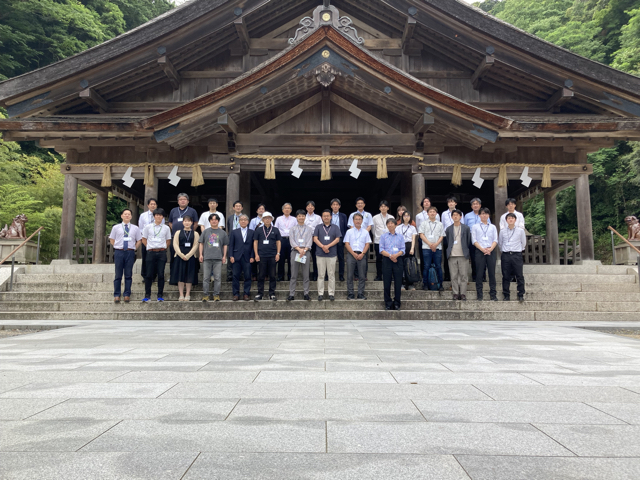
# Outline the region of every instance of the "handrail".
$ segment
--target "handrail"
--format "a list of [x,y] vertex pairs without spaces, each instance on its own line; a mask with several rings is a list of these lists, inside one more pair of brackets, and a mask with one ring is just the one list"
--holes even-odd
[[43,230],[44,227],[39,227],[34,233],[25,240],[8,255],[3,259],[0,261],[0,265],[2,265],[5,261],[11,257],[21,248],[38,233],[42,230]]
[[640,255],[640,250],[633,245],[630,241],[625,238],[612,227],[610,226],[607,228],[616,234],[625,242],[632,248]]

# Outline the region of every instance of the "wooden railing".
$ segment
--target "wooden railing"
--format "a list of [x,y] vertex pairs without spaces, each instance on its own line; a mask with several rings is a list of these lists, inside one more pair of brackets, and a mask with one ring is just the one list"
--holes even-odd
[[[527,243],[526,248],[523,254],[525,264],[550,264],[551,260],[548,252],[546,236],[531,235],[527,237]],[[574,265],[580,261],[579,248],[576,240],[565,240],[559,242],[560,265]]]

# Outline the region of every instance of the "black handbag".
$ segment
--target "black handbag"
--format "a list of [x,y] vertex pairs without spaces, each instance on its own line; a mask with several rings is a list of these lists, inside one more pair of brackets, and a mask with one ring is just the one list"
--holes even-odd
[[410,256],[412,257],[405,258],[404,265],[404,272],[406,280],[410,283],[416,283],[422,280],[417,260],[414,256]]

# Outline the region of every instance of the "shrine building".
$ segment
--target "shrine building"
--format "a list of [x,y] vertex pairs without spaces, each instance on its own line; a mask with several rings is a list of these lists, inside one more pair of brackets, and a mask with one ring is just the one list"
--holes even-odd
[[[458,0],[192,0],[127,33],[74,56],[0,84],[0,103],[10,115],[0,123],[6,141],[32,141],[66,155],[60,259],[72,259],[78,184],[96,193],[95,263],[103,262],[108,192],[127,199],[135,211],[153,196],[167,212],[176,205],[176,193],[187,192],[195,210],[206,211],[208,197],[216,197],[227,215],[234,201],[241,200],[252,217],[258,203],[264,203],[277,215],[284,201],[303,209],[307,200],[314,200],[321,211],[333,197],[339,197],[347,214],[355,209],[355,197],[366,197],[368,211],[376,213],[379,200],[387,199],[394,209],[402,203],[414,214],[426,193],[441,210],[450,192],[460,197],[459,208],[468,213],[470,199],[478,197],[499,216],[508,197],[524,198],[544,191],[550,263],[559,263],[556,193],[575,184],[581,258],[591,261],[594,257],[587,154],[622,140],[640,140],[640,79],[562,49],[516,28]],[[290,171],[297,158],[303,171],[298,179]],[[130,167],[134,183],[127,187],[122,180]],[[352,175],[355,159],[361,174]],[[174,170],[181,181],[170,183]]]

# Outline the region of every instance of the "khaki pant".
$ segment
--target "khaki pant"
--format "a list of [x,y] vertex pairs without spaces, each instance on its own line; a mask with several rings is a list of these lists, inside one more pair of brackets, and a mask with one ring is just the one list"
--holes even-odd
[[318,288],[318,296],[324,295],[324,281],[325,273],[328,273],[328,292],[329,296],[335,296],[335,268],[337,257],[325,257],[317,256],[318,274],[317,282]]
[[468,283],[468,266],[469,260],[462,256],[451,256],[448,261],[449,268],[451,277],[452,289],[454,295],[466,295]]

